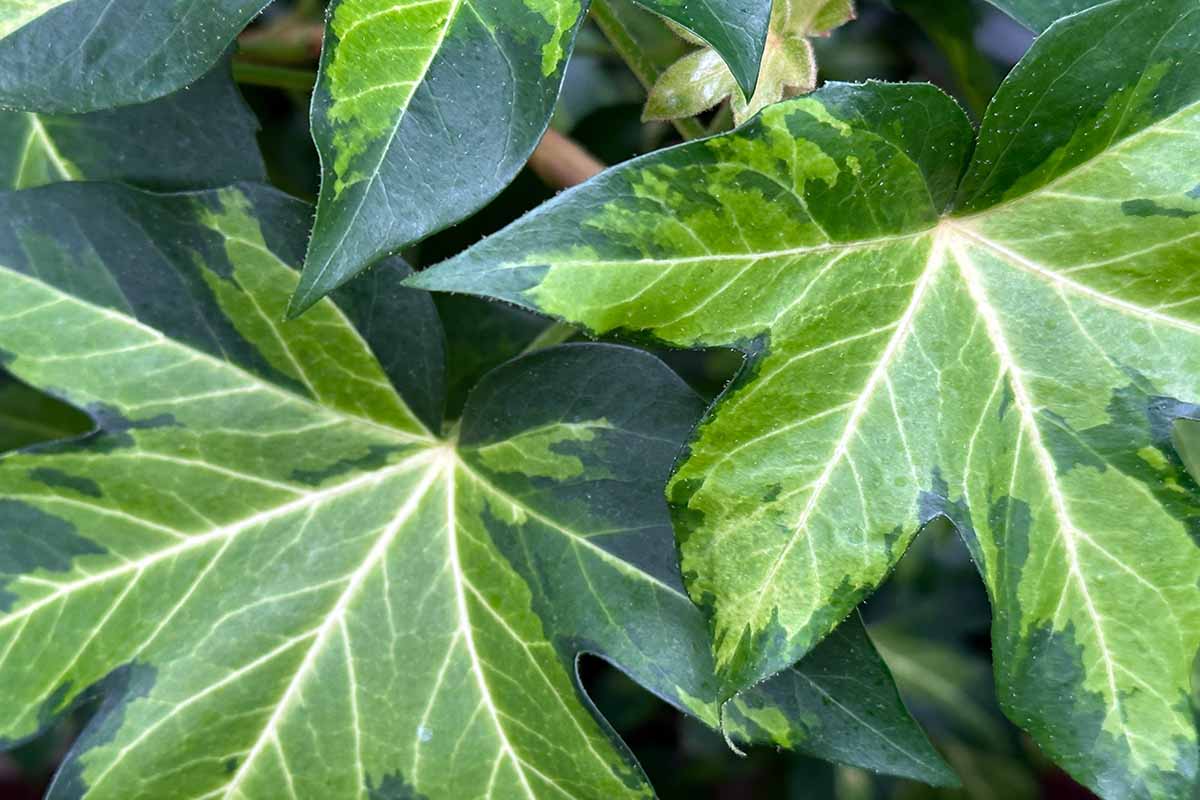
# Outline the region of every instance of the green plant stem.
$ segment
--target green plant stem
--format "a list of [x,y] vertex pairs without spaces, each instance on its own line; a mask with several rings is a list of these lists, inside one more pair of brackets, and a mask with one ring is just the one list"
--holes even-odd
[[253,37],[246,36],[240,39],[238,45],[238,54],[259,63],[278,64],[278,65],[311,63],[314,61],[311,47],[301,41],[262,35],[257,35]]
[[[644,55],[641,47],[625,25],[611,9],[604,0],[594,0],[590,11],[592,19],[641,84],[648,90],[652,88],[660,75],[659,71]],[[706,136],[706,130],[698,120],[689,117],[671,121],[685,141]]]
[[707,127],[707,133],[709,135],[728,132],[735,127],[735,123],[733,115],[732,105],[730,101],[726,101],[719,108]]
[[556,322],[541,332],[519,355],[524,356],[566,342],[578,333],[578,328],[563,322]]
[[314,88],[316,81],[315,71],[259,64],[244,61],[234,60],[233,73],[235,81],[242,84],[263,86],[308,92]]

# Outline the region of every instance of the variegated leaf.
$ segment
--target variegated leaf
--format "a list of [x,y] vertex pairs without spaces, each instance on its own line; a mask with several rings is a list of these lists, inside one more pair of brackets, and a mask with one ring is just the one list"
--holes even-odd
[[[296,275],[308,208],[271,190],[248,185],[208,193],[153,195],[115,186],[67,184],[0,196],[0,355],[13,373],[90,411],[100,430],[86,440],[12,454],[0,461],[0,706],[0,739],[8,745],[31,736],[86,693],[102,691],[106,705],[80,738],[51,790],[51,798],[596,797],[645,797],[651,790],[627,750],[591,708],[576,675],[575,660],[585,651],[609,659],[655,693],[713,726],[721,700],[702,621],[679,581],[662,484],[679,445],[701,411],[696,397],[656,359],[624,348],[587,345],[552,349],[496,370],[475,390],[459,428],[439,437],[443,384],[440,326],[429,297],[398,286],[407,269],[388,263],[292,324],[279,322]],[[736,699],[727,727],[739,739],[787,746],[931,781],[953,780],[901,706],[888,676],[862,630],[852,623],[802,666]]]
[[649,156],[602,175],[443,266],[415,278],[413,285],[497,296],[603,332],[643,331],[676,346],[738,345],[750,363],[698,430],[670,486],[689,591],[712,617],[717,664],[730,693],[754,684],[803,655],[884,578],[916,531],[935,516],[950,517],[971,545],[996,607],[993,641],[1000,695],[1007,712],[1073,775],[1106,797],[1185,797],[1196,789],[1197,740],[1188,687],[1200,637],[1200,493],[1170,444],[1173,419],[1193,415],[1200,396],[1200,173],[1200,9],[1193,0],[1121,0],[1063,20],[1044,34],[1002,87],[986,115],[966,177],[959,183],[973,134],[960,109],[930,86],[840,85],[776,107],[739,132]]
[[[546,130],[586,4],[583,0],[503,0],[494,4],[468,0],[338,0],[332,6],[311,120],[324,169],[315,227],[293,313],[300,312],[383,256],[440,230],[479,209],[515,177]],[[770,13],[770,0],[724,0],[696,5],[675,0],[641,0],[642,5],[690,28],[711,42],[747,90],[753,92]]]

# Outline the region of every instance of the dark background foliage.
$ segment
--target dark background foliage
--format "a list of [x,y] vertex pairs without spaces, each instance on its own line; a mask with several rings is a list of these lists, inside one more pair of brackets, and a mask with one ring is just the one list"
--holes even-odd
[[[987,598],[962,543],[947,529],[932,529],[921,535],[888,584],[863,609],[872,634],[894,672],[906,701],[964,781],[961,790],[939,790],[782,753],[756,751],[743,758],[730,751],[719,736],[678,714],[599,660],[584,660],[579,667],[598,707],[630,745],[663,798],[834,798],[838,800],[952,798],[1016,800],[1085,798],[1091,796],[1053,768],[998,711],[990,672]],[[953,93],[977,120],[997,83],[1029,46],[1032,35],[984,2],[956,0],[861,0],[858,20],[815,44],[823,80],[931,81]],[[644,91],[596,28],[585,28],[567,76],[554,127],[577,141],[611,165],[678,140],[670,125],[640,122]],[[303,89],[246,85],[242,88],[262,123],[261,143],[274,183],[310,201],[317,194],[318,163],[308,132],[308,95]],[[499,198],[469,220],[406,253],[415,266],[431,264],[456,253],[549,198],[554,192],[527,169]],[[455,320],[480,320],[479,300],[438,298],[449,329],[451,356],[459,367],[452,375],[450,414],[474,378],[480,338],[501,346],[509,336],[517,349],[539,332],[544,322],[511,315],[492,332],[456,326]],[[64,752],[92,710],[85,706],[44,736],[0,758],[0,800],[39,798]],[[298,11],[319,20],[320,2],[301,0],[275,4],[243,39],[243,57],[268,60],[291,69],[312,67],[317,56],[310,30],[280,27]],[[0,415],[0,448],[87,430],[87,419],[17,385],[0,371],[0,408],[26,407],[40,423],[31,427]],[[714,396],[738,367],[737,357],[723,352],[662,354],[701,392]],[[666,64],[687,47],[652,19],[645,28],[646,56]],[[296,73],[285,73],[278,82],[288,84]]]

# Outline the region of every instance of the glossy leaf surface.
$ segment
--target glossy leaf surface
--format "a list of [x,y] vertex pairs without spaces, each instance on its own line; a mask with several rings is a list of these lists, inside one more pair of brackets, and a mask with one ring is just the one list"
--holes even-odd
[[[639,767],[585,698],[573,664],[582,651],[606,657],[664,699],[714,725],[720,698],[702,616],[682,590],[662,487],[677,449],[702,409],[695,395],[655,358],[622,347],[586,345],[552,349],[494,371],[474,390],[456,437],[437,438],[443,394],[441,332],[430,297],[398,286],[407,269],[390,262],[292,324],[279,322],[296,275],[308,208],[269,189],[248,185],[206,193],[162,195],[91,183],[0,195],[0,354],[13,373],[88,410],[101,430],[86,440],[5,456],[0,465],[0,646],[0,740],[9,745],[33,735],[86,692],[101,689],[108,699],[59,774],[50,797],[442,797],[624,797],[650,794]],[[881,662],[855,619],[801,666],[734,700],[726,725],[739,740],[787,746],[929,781],[953,780],[904,710]]]
[[0,0],[0,108],[59,114],[74,114],[147,102],[173,92],[200,78],[217,62],[233,40],[270,0]]
[[[515,177],[547,128],[585,4],[578,0],[505,0],[491,4],[454,0],[397,4],[389,0],[338,0],[332,7],[311,121],[322,162],[322,185],[313,237],[293,312],[299,312],[385,255],[442,229],[479,209]],[[700,4],[663,0],[644,0],[643,5],[690,28],[712,43],[747,89],[752,91],[766,35],[771,3],[760,0],[731,0]]]
[[762,680],[801,656],[883,579],[918,529],[938,515],[952,519],[971,546],[995,605],[992,648],[1005,711],[1077,778],[1107,797],[1183,797],[1195,789],[1197,733],[1187,695],[1200,636],[1200,560],[1195,533],[1200,494],[1171,445],[1170,426],[1200,399],[1199,189],[1194,164],[1200,163],[1200,9],[1190,0],[1125,1],[1064,20],[1047,32],[1004,84],[985,118],[970,166],[956,190],[971,144],[972,129],[954,103],[929,86],[842,85],[772,108],[739,132],[648,156],[602,175],[457,258],[414,279],[413,286],[490,294],[600,331],[642,332],[679,347],[735,345],[748,354],[749,365],[700,426],[670,486],[689,592],[711,617],[717,663],[730,693]]
[[255,137],[259,125],[232,82],[228,64],[222,64],[190,88],[142,105],[78,115],[0,111],[0,189],[24,189],[62,181],[87,180],[113,180],[157,190],[176,190],[218,187],[241,181],[265,180],[265,171]]

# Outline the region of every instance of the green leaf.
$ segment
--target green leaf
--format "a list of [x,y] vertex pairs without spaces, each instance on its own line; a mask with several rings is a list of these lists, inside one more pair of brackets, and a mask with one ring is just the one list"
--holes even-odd
[[[730,96],[738,93],[737,85],[727,67],[716,52],[708,48],[698,48],[682,57],[664,71],[650,91],[642,118],[647,121],[680,119],[699,115],[713,108]],[[815,71],[811,77],[815,86]]]
[[270,0],[0,0],[0,108],[58,114],[75,114],[144,103],[171,93],[199,79],[217,62],[233,40]]
[[48,441],[79,436],[92,430],[93,426],[90,418],[68,405],[33,389],[0,370],[0,453]]
[[799,658],[885,577],[919,527],[939,515],[953,519],[970,545],[992,595],[997,681],[1006,712],[1077,778],[1107,797],[1186,796],[1197,779],[1196,731],[1187,699],[1191,666],[1200,640],[1200,556],[1194,534],[1200,495],[1170,444],[1170,420],[1197,413],[1185,400],[1200,398],[1200,306],[1194,276],[1200,225],[1200,51],[1200,9],[1190,0],[1122,1],[1062,21],[1045,34],[1007,80],[988,112],[953,214],[942,215],[970,147],[971,128],[953,102],[928,86],[837,86],[770,109],[740,132],[648,156],[598,177],[443,266],[416,277],[412,285],[490,295],[535,308],[599,332],[640,331],[677,346],[738,346],[750,362],[699,428],[670,486],[689,591],[711,616],[717,664],[732,694]]
[[72,180],[115,180],[157,190],[195,189],[222,186],[245,180],[265,180],[266,174],[256,142],[257,120],[242,99],[230,77],[227,61],[188,89],[142,105],[81,115],[66,115],[0,111],[0,189],[19,189]]
[[1180,419],[1175,424],[1172,431],[1172,442],[1180,457],[1185,468],[1194,481],[1200,474],[1200,420]]
[[[83,735],[57,778],[50,797],[259,796],[596,797],[644,796],[651,792],[630,754],[592,710],[574,668],[582,652],[604,656],[662,698],[715,726],[720,700],[703,618],[682,589],[662,486],[678,448],[703,408],[696,396],[656,358],[627,348],[581,344],[543,351],[495,370],[474,390],[456,437],[435,437],[442,392],[442,336],[430,297],[398,286],[408,268],[389,262],[290,325],[278,321],[297,276],[307,206],[253,185],[193,194],[157,195],[103,184],[64,184],[0,196],[0,347],[12,372],[89,410],[101,430],[87,440],[6,456],[0,464],[0,741],[11,744],[33,735],[80,697],[103,691],[106,706]],[[743,741],[776,744],[933,782],[954,780],[902,706],[883,665],[855,619],[805,664],[736,699],[729,732]]]
[[[528,159],[548,125],[585,5],[581,0],[513,0],[493,6],[455,0],[396,5],[387,0],[339,0],[332,7],[310,122],[322,160],[322,187],[304,275],[291,312],[296,315],[384,255],[438,231],[478,210],[508,184]],[[645,0],[642,4],[696,31],[714,44],[746,86],[752,89],[767,32],[770,4],[764,0],[726,0],[713,4],[682,3],[677,0]]]
[[739,125],[766,107],[783,99],[810,92],[817,86],[817,66],[809,38],[829,33],[855,17],[851,0],[779,0],[773,4],[770,32],[763,55],[757,86],[749,102],[739,89],[738,83],[717,52],[705,46],[685,56],[665,70],[649,93],[644,118],[648,120],[673,120],[697,115],[712,108],[726,98],[730,98],[735,122]]
[[[964,797],[983,800],[1038,800],[1048,793],[1039,784],[1039,770],[1030,769],[1029,759],[1022,756],[1019,737],[1011,726],[1006,724],[996,703],[990,664],[978,655],[924,636],[916,636],[896,630],[888,623],[872,626],[872,637],[895,677],[903,695],[934,734],[939,750],[962,777]],[[943,615],[952,606],[942,606]]]
[[1106,0],[988,0],[993,4],[1033,31],[1039,33],[1047,29],[1058,19],[1102,4]]
[[718,0],[712,3],[690,3],[685,0],[637,0],[639,5],[676,23],[716,50],[726,62],[737,83],[747,95],[753,95],[758,79],[770,22],[773,3],[760,0]]
[[752,689],[739,694],[723,706],[722,724],[726,734],[738,742],[770,744],[785,747],[827,760],[861,767],[880,773],[906,777],[937,786],[959,786],[959,782],[908,715],[889,671],[856,613],[841,624],[799,664]]

